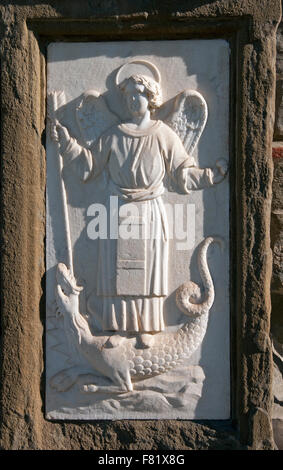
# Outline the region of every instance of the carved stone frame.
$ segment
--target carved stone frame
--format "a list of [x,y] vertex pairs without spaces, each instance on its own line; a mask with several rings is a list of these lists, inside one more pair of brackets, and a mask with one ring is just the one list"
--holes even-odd
[[[237,449],[242,448],[273,449],[271,418],[272,394],[272,357],[269,337],[271,257],[269,232],[272,172],[271,146],[273,131],[275,76],[275,34],[280,15],[280,0],[257,2],[220,2],[180,1],[173,7],[165,6],[163,1],[155,2],[158,8],[151,12],[146,1],[125,2],[118,12],[115,1],[104,7],[94,0],[84,7],[75,2],[50,1],[47,5],[31,0],[21,7],[17,1],[0,7],[2,13],[1,30],[1,269],[1,382],[0,448],[7,449],[159,449]],[[231,280],[231,419],[227,421],[134,421],[48,422],[44,416],[44,385],[45,249],[45,108],[46,88],[45,65],[47,44],[56,41],[89,41],[186,39],[223,38],[230,42],[231,50],[230,122]]]

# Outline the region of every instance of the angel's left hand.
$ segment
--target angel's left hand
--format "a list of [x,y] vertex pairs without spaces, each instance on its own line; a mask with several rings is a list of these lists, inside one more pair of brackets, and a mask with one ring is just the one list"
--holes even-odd
[[223,159],[219,159],[216,163],[216,164],[213,170],[212,169],[213,175],[213,184],[217,184],[221,182],[224,179],[228,172],[228,164],[227,160]]

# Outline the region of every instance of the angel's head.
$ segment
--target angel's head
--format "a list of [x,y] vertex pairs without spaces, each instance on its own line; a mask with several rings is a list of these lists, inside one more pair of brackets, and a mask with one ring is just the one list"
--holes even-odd
[[162,102],[162,93],[160,85],[153,79],[149,77],[142,75],[133,75],[124,80],[119,86],[125,95],[129,111],[133,114],[140,114],[145,113],[147,109],[151,112],[161,106]]

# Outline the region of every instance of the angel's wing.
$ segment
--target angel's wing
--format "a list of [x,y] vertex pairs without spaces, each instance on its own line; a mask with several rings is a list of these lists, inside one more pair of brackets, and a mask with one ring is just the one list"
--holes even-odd
[[76,110],[76,118],[84,144],[88,147],[104,132],[111,127],[119,122],[118,117],[110,111],[106,102],[102,95],[100,95],[96,90],[90,90],[83,93],[82,98]]
[[181,139],[188,154],[192,154],[200,138],[206,124],[208,114],[206,101],[204,99],[201,94],[193,90],[185,90],[177,95],[174,102],[173,109],[170,114],[166,116],[165,121],[177,134]]

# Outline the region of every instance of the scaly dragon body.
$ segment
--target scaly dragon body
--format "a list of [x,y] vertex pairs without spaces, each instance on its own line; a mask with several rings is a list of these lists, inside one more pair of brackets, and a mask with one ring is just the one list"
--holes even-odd
[[[152,336],[152,342],[149,348],[141,349],[136,347],[136,338],[125,338],[114,347],[109,342],[109,335],[102,333],[92,334],[87,321],[79,312],[79,294],[82,288],[78,287],[75,280],[65,265],[60,263],[57,269],[57,280],[56,297],[58,309],[64,317],[64,327],[70,346],[85,357],[90,366],[89,375],[86,379],[85,391],[127,392],[132,391],[134,382],[167,372],[189,358],[201,343],[206,332],[209,312],[214,300],[214,287],[207,263],[207,249],[212,242],[222,242],[214,237],[208,237],[201,243],[198,253],[198,263],[204,289],[204,293],[202,301],[199,287],[191,281],[181,285],[176,293],[176,302],[181,311],[189,317],[188,321],[177,331],[173,333],[159,333]],[[77,366],[56,374],[51,380],[51,386],[61,391],[70,388],[82,372]],[[96,376],[91,373],[102,374]]]

